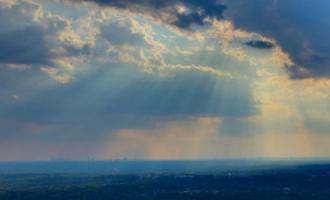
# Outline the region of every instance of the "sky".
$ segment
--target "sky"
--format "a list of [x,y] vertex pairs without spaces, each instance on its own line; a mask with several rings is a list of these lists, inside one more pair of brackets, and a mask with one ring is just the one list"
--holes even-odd
[[330,2],[325,0],[261,0],[48,0],[0,0],[0,161],[40,160],[133,159],[158,160],[243,158],[259,157],[266,158],[311,158],[330,156],[330,22]]

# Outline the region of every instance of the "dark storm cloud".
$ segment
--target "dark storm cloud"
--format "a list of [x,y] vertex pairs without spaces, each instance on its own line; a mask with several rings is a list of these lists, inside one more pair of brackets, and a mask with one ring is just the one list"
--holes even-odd
[[[36,3],[28,1],[18,1],[15,5],[15,3],[10,7],[0,7],[0,46],[1,44],[0,53],[0,66],[6,66],[6,64],[13,64],[32,65],[37,67],[44,65],[55,67],[57,66],[53,61],[60,57],[85,55],[90,53],[90,46],[86,45],[82,45],[82,47],[72,44],[72,41],[65,41],[65,43],[58,40],[56,34],[69,28],[70,24],[68,19],[54,15],[46,16],[42,15],[42,6]],[[56,51],[56,49],[64,49],[65,51]]]
[[272,49],[274,46],[274,44],[270,42],[266,41],[256,40],[251,40],[253,41],[249,41],[245,43],[247,46],[259,49]]
[[0,42],[1,46],[0,51],[0,63],[11,64],[11,63],[18,64],[48,64],[50,55],[47,48],[43,30],[40,28],[31,26],[21,29],[11,31],[2,33],[0,33]]
[[[158,18],[162,18],[162,12],[166,12],[171,15],[176,19],[161,19],[166,21],[165,22],[173,25],[183,29],[191,29],[191,25],[203,25],[208,24],[207,18],[216,19],[220,19],[223,17],[222,15],[226,7],[217,0],[169,0],[165,1],[157,0],[72,0],[77,2],[84,1],[88,1],[97,3],[102,6],[109,6],[118,8],[123,9],[127,9],[138,12],[148,12]],[[177,11],[175,6],[180,5],[184,6],[189,10],[181,13]]]
[[312,2],[308,0],[292,0],[288,1],[280,0],[251,0],[247,1],[241,0],[227,0],[226,3],[228,8],[225,15],[229,19],[233,21],[236,27],[252,32],[256,32],[266,36],[274,38],[278,44],[282,47],[284,51],[288,53],[295,64],[294,66],[287,66],[292,78],[321,77],[330,77],[330,40],[328,40],[330,33],[330,11],[330,2],[327,0],[317,0]]
[[183,29],[190,29],[190,28],[192,24],[201,25],[201,26],[205,24],[204,18],[206,17],[196,13],[191,13],[189,14],[176,14],[176,20],[173,22],[171,24]]
[[36,64],[48,64],[50,54],[47,46],[46,35],[41,25],[32,19],[34,14],[38,8],[38,5],[26,2],[22,2],[21,4],[14,5],[11,7],[0,7],[0,53],[0,64],[25,64],[29,65]]
[[[102,6],[108,6],[151,14],[167,23],[183,29],[191,29],[193,25],[203,25],[208,24],[208,18],[213,19],[222,19],[224,13],[228,19],[232,20],[236,27],[252,32],[260,33],[262,35],[274,38],[279,45],[289,54],[295,65],[287,66],[291,77],[297,79],[311,77],[330,77],[330,40],[325,39],[330,35],[330,27],[329,23],[330,17],[330,3],[326,0],[317,0],[312,3],[307,0],[277,1],[279,0],[254,0],[250,1],[238,0],[225,0],[221,1],[213,0],[181,0],[177,1],[171,0],[167,1],[151,0],[85,0],[95,2]],[[270,49],[274,45],[264,41],[252,41],[245,44],[249,46],[260,49]],[[183,5],[188,9],[180,13],[175,7],[178,5]],[[173,16],[169,18],[167,18],[163,16]]]

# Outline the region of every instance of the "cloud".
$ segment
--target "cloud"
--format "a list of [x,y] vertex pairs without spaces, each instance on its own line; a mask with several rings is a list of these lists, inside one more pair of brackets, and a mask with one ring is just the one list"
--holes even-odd
[[267,41],[255,40],[251,40],[253,41],[249,41],[245,43],[247,46],[259,49],[272,49],[275,45],[272,43]]
[[0,41],[1,45],[0,54],[0,63],[5,64],[24,64],[28,65],[35,64],[49,64],[50,60],[50,53],[48,47],[47,48],[46,35],[42,27],[37,21],[40,16],[41,11],[40,5],[33,3],[23,2],[19,5],[14,3],[9,6],[4,7],[0,7],[0,26],[2,27],[0,31]]
[[[0,26],[2,27],[0,31],[0,41],[1,45],[0,54],[0,64],[2,68],[6,67],[19,70],[23,69],[39,71],[40,68],[53,79],[61,83],[68,83],[72,74],[66,73],[73,69],[67,70],[62,70],[67,66],[74,66],[67,61],[76,60],[81,56],[90,54],[93,43],[90,38],[80,36],[83,35],[88,35],[88,32],[83,32],[79,30],[74,30],[74,26],[71,20],[48,11],[45,16],[44,6],[33,1],[15,1],[10,4],[6,1],[2,1],[0,9]],[[65,59],[66,63],[61,62]]]
[[55,68],[47,67],[41,67],[40,70],[45,73],[49,75],[52,79],[58,81],[60,83],[65,84],[70,82],[72,78],[72,77],[64,73],[61,73],[59,69]]
[[101,36],[108,40],[111,44],[116,45],[126,45],[139,46],[146,45],[146,44],[142,35],[138,33],[133,33],[129,28],[128,24],[122,25],[114,23],[110,23],[101,27]]
[[[195,25],[200,26],[204,25],[209,24],[211,19],[221,19],[224,11],[226,7],[218,1],[214,0],[206,0],[202,1],[196,0],[170,0],[166,1],[150,0],[128,0],[124,1],[120,0],[82,0],[85,1],[94,2],[102,6],[109,6],[121,9],[127,9],[135,12],[142,13],[148,13],[158,19],[168,24],[170,24],[183,29],[191,29]],[[81,2],[81,0],[72,0],[76,2]]]
[[[309,145],[303,134],[316,138],[329,133],[329,82],[324,79],[290,80],[281,66],[287,66],[292,78],[326,77],[326,73],[319,75],[324,68],[311,68],[312,64],[326,62],[328,46],[327,41],[320,42],[319,29],[305,31],[305,23],[310,24],[309,11],[303,20],[296,18],[295,0],[288,2],[272,1],[269,5],[260,0],[251,0],[255,4],[242,0],[227,0],[228,10],[217,0],[171,0],[167,1],[145,0],[96,0],[91,3],[74,3],[65,0],[47,1],[28,0],[20,1],[0,0],[0,43],[4,48],[0,48],[0,120],[0,139],[3,152],[15,152],[18,159],[31,158],[49,158],[50,154],[57,155],[75,151],[67,157],[81,158],[85,144],[95,149],[102,145],[109,149],[102,158],[126,156],[138,152],[142,158],[208,158],[232,156],[271,155],[274,151],[284,155],[291,154],[292,141],[299,146],[303,138],[302,149]],[[301,58],[308,58],[314,62],[299,63]],[[307,153],[296,147],[297,156]],[[7,153],[3,153],[0,158],[10,158]],[[272,148],[263,153],[263,146]],[[315,144],[326,140],[317,138]],[[40,151],[49,145],[49,151]],[[312,23],[311,28],[319,26]],[[226,19],[221,18],[227,12]],[[71,147],[74,143],[80,147]],[[158,151],[154,151],[155,147],[160,147]],[[328,32],[326,25],[323,32]],[[289,10],[283,9],[284,4]]]
[[[251,69],[245,65],[232,67],[228,64],[224,64],[217,48],[211,53],[200,50],[194,50],[192,54],[180,55],[171,52],[171,44],[190,51],[192,46],[203,46],[202,41],[193,41],[196,37],[185,38],[185,35],[177,35],[175,31],[163,24],[154,23],[150,18],[142,19],[140,15],[124,13],[119,9],[107,9],[102,13],[99,7],[92,4],[79,4],[78,13],[72,20],[65,15],[69,13],[63,12],[62,16],[46,9],[54,5],[44,5],[46,15],[37,22],[30,18],[27,22],[28,28],[34,25],[40,28],[40,33],[48,40],[33,43],[46,46],[44,52],[52,52],[47,56],[40,56],[38,64],[17,63],[17,58],[13,59],[9,65],[11,69],[18,69],[18,66],[31,66],[27,72],[29,76],[25,77],[20,69],[15,75],[8,69],[4,75],[9,74],[11,78],[3,79],[2,82],[11,79],[6,85],[12,89],[11,85],[18,85],[14,92],[23,97],[14,106],[8,103],[1,116],[14,121],[53,124],[71,123],[74,128],[66,127],[72,132],[86,132],[87,127],[97,127],[96,133],[110,127],[112,129],[151,126],[151,119],[159,119],[170,118],[174,119],[204,116],[244,117],[254,115],[258,112],[254,100],[251,81],[240,77],[253,73]],[[176,8],[178,13],[190,13],[191,6],[186,6],[198,4],[194,1],[187,1],[185,7]],[[245,38],[245,33],[232,30],[226,36],[236,35]],[[26,88],[33,88],[33,94],[25,94]],[[19,25],[12,22],[13,30],[17,30]],[[14,83],[14,79],[22,79],[22,83]],[[39,62],[44,57],[51,62]],[[73,5],[59,4],[60,8]],[[85,9],[90,9],[90,13],[80,12]],[[23,39],[33,36],[33,34],[24,35]],[[53,79],[61,84],[55,87]],[[63,130],[54,128],[53,133]],[[163,39],[162,34],[171,36]],[[25,7],[25,5],[17,4],[16,6]],[[144,69],[153,68],[150,72]],[[171,4],[163,3],[171,8]],[[35,86],[41,82],[43,86]]]
[[262,34],[267,37],[273,38],[276,42],[284,51],[288,53],[294,64],[290,66],[287,66],[292,78],[298,79],[311,77],[320,78],[330,76],[330,44],[329,40],[325,40],[330,33],[330,27],[328,23],[330,16],[329,10],[330,4],[327,0],[320,0],[312,3],[307,0],[277,1],[273,0],[254,0],[250,1],[236,0],[226,0],[227,9],[225,13],[225,18],[233,21],[235,27],[248,31]]
[[0,54],[0,62],[2,63],[9,64],[13,63],[14,64],[49,64],[50,62],[49,58],[50,54],[48,49],[46,45],[44,33],[40,27],[29,27],[17,30],[5,33],[0,33],[0,41],[1,45]]
[[17,2],[17,0],[0,0],[0,6],[5,7],[10,7],[16,4]]

